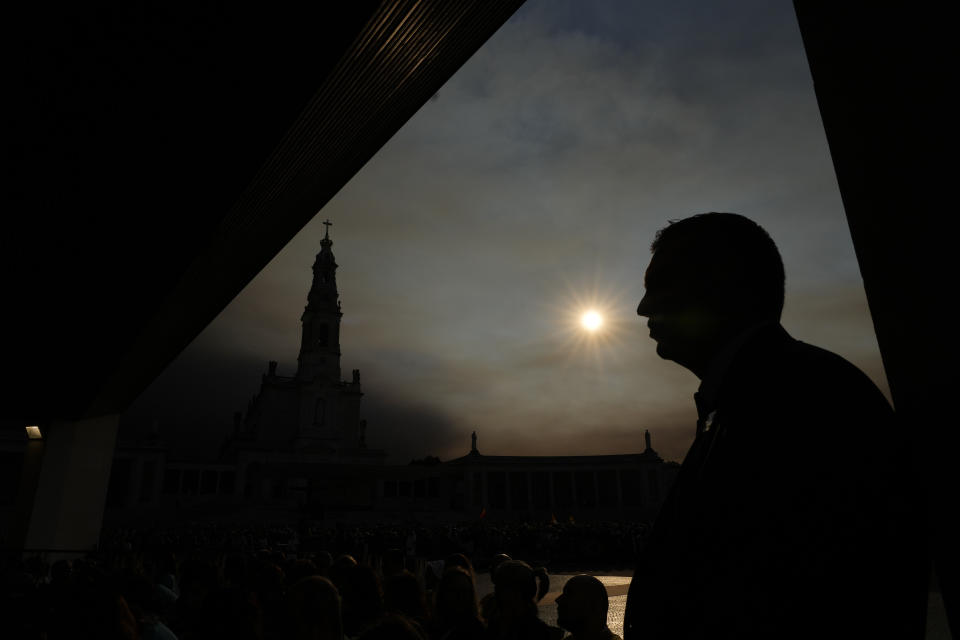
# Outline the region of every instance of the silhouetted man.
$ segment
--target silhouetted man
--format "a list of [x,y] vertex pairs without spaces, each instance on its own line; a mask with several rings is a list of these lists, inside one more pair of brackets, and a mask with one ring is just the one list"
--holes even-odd
[[561,594],[556,598],[557,614],[557,625],[571,633],[565,640],[621,640],[607,627],[607,619],[609,603],[606,588],[598,578],[588,575],[582,574],[574,576],[567,581]]
[[764,230],[742,215],[710,212],[674,222],[657,233],[637,314],[645,317],[658,354],[689,369],[702,380],[695,397],[698,414],[697,434],[640,555],[629,592],[624,629],[625,640],[672,638],[907,638],[924,636],[926,580],[909,446],[895,429],[893,412],[883,395],[863,373],[839,356],[791,338],[779,323],[784,300],[784,268],[776,245]]

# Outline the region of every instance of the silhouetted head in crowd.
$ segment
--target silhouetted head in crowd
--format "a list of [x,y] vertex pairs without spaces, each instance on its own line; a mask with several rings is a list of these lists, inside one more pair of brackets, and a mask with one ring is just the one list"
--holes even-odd
[[333,563],[333,559],[331,555],[328,551],[319,551],[314,556],[314,564],[316,567],[319,575],[327,575],[330,568]]
[[422,622],[427,618],[427,610],[424,591],[418,579],[408,570],[403,572],[386,577],[383,583],[383,590],[384,606],[387,613],[401,614],[407,617]]
[[260,640],[263,636],[263,613],[253,593],[239,587],[230,586],[213,591],[205,598],[197,627],[204,638],[229,638],[233,640]]
[[315,565],[310,561],[302,558],[288,563],[284,572],[288,584],[293,584],[304,578],[318,574]]
[[352,556],[348,554],[341,554],[334,560],[331,566],[339,568],[340,567],[353,567],[358,565],[356,559]]
[[364,565],[355,565],[346,574],[343,586],[337,585],[342,599],[342,613],[345,633],[350,636],[354,636],[371,626],[383,616],[383,594],[379,578],[373,569]]
[[479,610],[475,585],[473,576],[465,569],[454,565],[446,570],[440,580],[435,593],[435,612],[440,628],[447,629],[462,626],[479,619]]
[[527,563],[516,560],[510,560],[500,564],[494,575],[494,590],[498,613],[501,618],[507,620],[531,616],[536,617],[538,594],[543,588],[538,584],[538,578],[542,581],[542,574],[538,574]]
[[605,587],[597,578],[587,575],[578,575],[571,578],[565,585],[562,594],[556,599],[557,613],[557,625],[571,632],[578,640],[587,640],[593,638],[606,638],[610,636],[606,625],[608,609],[608,598]]
[[495,575],[497,568],[503,563],[512,559],[509,555],[502,553],[498,553],[493,555],[490,561],[490,574],[492,578]]
[[153,583],[146,577],[128,569],[122,577],[122,595],[136,618],[141,621],[157,613],[154,594],[155,592]]
[[469,559],[462,553],[453,553],[444,560],[444,571],[453,567],[460,567],[464,569],[472,576],[474,575],[474,571],[473,566]]
[[427,640],[411,622],[400,616],[388,616],[366,630],[359,636],[359,640]]
[[251,574],[252,582],[250,586],[256,593],[261,604],[264,608],[272,608],[278,606],[282,600],[285,583],[285,575],[282,569],[271,561],[262,562],[255,562]]
[[425,562],[423,570],[423,576],[425,587],[428,592],[433,592],[435,589],[443,573],[443,566],[444,564],[442,560],[433,560]]
[[382,561],[382,572],[385,577],[397,574],[403,572],[405,568],[404,558],[405,554],[401,549],[395,548],[390,548],[384,551]]
[[356,560],[348,554],[344,554],[337,557],[332,563],[328,572],[328,576],[334,584],[340,591],[342,596],[349,575],[357,564]]
[[176,605],[181,616],[186,611],[193,611],[200,607],[207,595],[218,586],[218,572],[216,566],[208,559],[201,556],[193,556],[184,561],[181,566],[181,574],[180,587],[181,593]]
[[341,599],[336,587],[326,577],[312,576],[301,579],[292,586],[286,596],[286,600],[291,640],[343,640],[343,628],[341,616]]
[[651,338],[657,342],[657,352],[662,358],[675,361],[702,378],[711,359],[724,345],[748,328],[764,323],[778,323],[783,308],[785,279],[783,263],[777,247],[765,230],[749,219],[738,214],[710,212],[672,222],[658,232],[652,246],[653,255],[645,274],[645,293],[637,308],[638,315],[647,317]]

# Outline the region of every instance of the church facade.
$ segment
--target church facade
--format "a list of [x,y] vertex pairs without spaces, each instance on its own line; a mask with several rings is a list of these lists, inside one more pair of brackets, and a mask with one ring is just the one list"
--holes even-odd
[[259,450],[288,451],[319,456],[326,462],[366,461],[383,453],[367,452],[365,445],[365,423],[360,420],[360,403],[362,395],[359,370],[353,369],[350,382],[341,379],[340,323],[342,315],[336,281],[336,264],[328,227],[313,266],[313,279],[301,320],[301,342],[296,373],[292,376],[281,376],[277,374],[275,361],[271,361],[258,393],[252,401],[232,444],[239,451]]
[[488,518],[496,520],[558,521],[611,520],[650,521],[654,518],[679,469],[679,463],[664,461],[651,446],[651,438],[648,430],[645,434],[646,448],[642,453],[580,456],[509,456],[480,454],[477,444],[477,433],[473,434],[470,452],[465,455],[445,462],[424,460],[409,465],[383,467],[378,490],[378,508],[385,513],[416,513],[422,519],[441,519],[455,513],[464,518]]
[[366,447],[366,422],[359,417],[362,393],[359,369],[353,369],[350,381],[341,378],[340,322],[343,315],[336,280],[336,264],[328,227],[313,265],[313,278],[301,320],[301,340],[296,373],[291,376],[278,375],[276,361],[270,362],[258,393],[251,401],[244,416],[236,416],[234,434],[225,445],[223,454],[237,467],[238,491],[244,499],[281,498],[290,492],[301,493],[302,502],[321,490],[331,476],[350,468],[384,465],[385,451]]
[[214,458],[193,460],[164,445],[158,435],[117,448],[107,500],[107,517],[144,518],[154,521],[214,517],[326,518],[349,512],[355,518],[471,519],[479,514],[495,519],[585,518],[590,519],[645,518],[656,512],[679,466],[662,460],[651,447],[649,431],[643,453],[599,456],[491,456],[479,454],[475,433],[468,454],[445,462],[434,458],[407,465],[385,465],[386,451],[367,446],[366,422],[361,417],[362,388],[359,369],[352,370],[349,380],[341,376],[340,323],[343,316],[336,279],[336,265],[327,222],[301,321],[301,340],[296,373],[282,376],[271,360],[258,391],[244,413],[235,413],[233,431]]

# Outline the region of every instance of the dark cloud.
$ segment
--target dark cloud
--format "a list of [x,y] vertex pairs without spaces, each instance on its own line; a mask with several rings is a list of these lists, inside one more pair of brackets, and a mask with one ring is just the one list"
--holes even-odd
[[266,371],[266,361],[259,361],[229,349],[221,350],[205,348],[195,343],[181,354],[128,409],[121,418],[121,439],[139,437],[156,428],[163,440],[180,450],[214,452],[232,428],[234,411],[246,411],[247,403],[259,389],[260,375]]
[[[232,430],[234,411],[245,412],[249,401],[259,390],[261,376],[267,370],[267,361],[241,357],[229,349],[216,350],[204,345],[195,345],[174,362],[129,409],[123,416],[121,432],[125,438],[145,435],[152,429],[157,429],[164,440],[191,455],[201,452],[214,453]],[[361,405],[361,417],[368,421],[367,437],[369,446],[387,449],[390,463],[404,464],[411,458],[427,455],[455,455],[465,441],[469,451],[469,433],[438,409],[430,406],[420,397],[395,397],[388,388],[368,391]],[[295,372],[291,369],[280,373],[291,375]]]
[[401,399],[381,393],[370,393],[364,398],[362,413],[368,421],[367,436],[368,447],[385,448],[389,454],[388,463],[405,464],[412,459],[432,455],[447,459],[467,454],[470,448],[470,429],[462,421],[445,416],[437,409],[416,398]]

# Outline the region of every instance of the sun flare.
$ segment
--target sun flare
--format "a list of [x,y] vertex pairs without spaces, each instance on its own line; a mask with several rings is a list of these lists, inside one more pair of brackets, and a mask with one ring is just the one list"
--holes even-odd
[[592,282],[583,279],[566,282],[566,291],[559,294],[549,308],[553,326],[552,335],[560,352],[566,354],[568,365],[580,367],[591,363],[598,370],[621,361],[632,352],[627,346],[627,340],[635,335],[632,311],[636,306],[632,295],[616,286],[615,280],[597,275]]
[[601,328],[603,324],[603,318],[601,314],[595,310],[591,309],[583,313],[581,317],[580,322],[583,328],[590,332],[595,332]]

